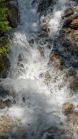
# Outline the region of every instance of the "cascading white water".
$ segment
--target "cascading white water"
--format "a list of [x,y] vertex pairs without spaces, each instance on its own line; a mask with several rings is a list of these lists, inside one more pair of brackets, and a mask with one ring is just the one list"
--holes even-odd
[[[43,47],[39,44],[44,40],[40,38],[38,38],[40,26],[42,26],[38,23],[45,17],[40,17],[39,13],[37,13],[37,9],[39,1],[35,1],[34,6],[32,4],[33,0],[27,1],[29,0],[18,0],[19,14],[20,19],[19,20],[18,26],[13,32],[9,31],[12,33],[13,39],[13,43],[10,49],[11,53],[9,58],[11,65],[10,72],[7,78],[3,79],[1,79],[0,85],[2,85],[5,89],[9,90],[10,96],[7,96],[7,98],[10,98],[12,102],[14,98],[15,100],[16,104],[14,104],[9,108],[6,107],[4,110],[0,110],[0,115],[8,115],[13,119],[16,121],[21,121],[21,126],[19,124],[15,127],[14,128],[12,134],[16,134],[18,127],[22,126],[21,127],[21,132],[25,131],[24,132],[25,135],[26,133],[26,139],[47,139],[48,136],[52,134],[54,137],[54,139],[59,139],[59,137],[64,139],[64,136],[60,135],[61,130],[66,127],[65,120],[66,122],[66,117],[63,115],[62,110],[62,104],[70,100],[76,103],[77,99],[77,95],[70,98],[69,93],[70,95],[70,91],[67,87],[67,83],[60,91],[57,87],[60,79],[60,83],[62,82],[63,74],[57,77],[57,83],[53,83],[51,79],[48,83],[47,85],[45,79],[44,74],[48,71],[52,79],[53,78],[54,78],[56,74],[59,74],[58,73],[54,68],[53,66],[49,67],[48,66],[49,59],[49,55],[51,52],[53,44],[52,43],[51,49],[47,49],[46,44],[43,45],[44,51],[44,55],[42,58],[37,46]],[[54,5],[53,16],[50,20],[49,23],[51,24],[49,37],[54,37],[55,33],[56,34],[61,26],[60,27],[61,14],[66,8],[65,4],[67,3],[67,0],[63,1],[62,0],[58,0],[58,1],[59,2]],[[47,130],[53,127],[57,127],[58,129],[59,130],[52,129],[52,133],[47,132],[49,131]],[[34,41],[33,45],[31,47],[28,41],[30,40],[33,39]],[[38,39],[38,41],[37,42],[34,40]],[[44,75],[41,78],[40,75]],[[12,97],[15,95],[15,98]]]

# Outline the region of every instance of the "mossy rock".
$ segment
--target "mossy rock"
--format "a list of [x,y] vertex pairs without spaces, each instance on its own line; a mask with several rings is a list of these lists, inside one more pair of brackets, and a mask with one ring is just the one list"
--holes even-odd
[[4,54],[0,60],[0,78],[6,78],[7,77],[10,66],[10,64],[9,59],[8,59],[6,54]]
[[0,56],[0,78],[6,78],[8,73],[9,67],[10,69],[10,64],[9,60],[7,56],[8,56],[8,46],[9,48],[11,44],[9,43],[8,36],[2,36],[0,39],[0,51],[1,49],[0,53],[1,51]]
[[4,54],[2,57],[0,67],[0,78],[6,78],[7,77],[10,66],[10,63],[8,57],[7,59],[7,55]]
[[12,28],[16,28],[17,27],[18,13],[18,8],[15,6],[11,4],[9,4],[8,7],[9,10],[7,12],[6,17],[9,22],[9,24]]

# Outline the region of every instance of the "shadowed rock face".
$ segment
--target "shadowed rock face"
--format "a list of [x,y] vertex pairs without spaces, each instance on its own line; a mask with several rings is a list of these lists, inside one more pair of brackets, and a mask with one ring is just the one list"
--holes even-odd
[[70,40],[73,45],[73,47],[71,44],[71,49],[69,50],[73,50],[72,49],[78,53],[78,30],[72,30],[70,34],[68,36]]
[[[9,23],[9,26],[13,28],[16,28],[17,27],[18,13],[18,8],[15,6],[9,3],[8,6],[8,12],[7,10],[5,17],[6,15],[6,19]],[[10,63],[8,58],[6,54],[3,54],[2,57],[2,59],[0,59],[1,60],[0,63],[4,63],[2,64],[0,64],[0,78],[6,78],[8,74],[8,71],[10,67]],[[5,39],[8,44],[9,42],[8,36],[5,36]],[[8,2],[11,0],[7,0]],[[1,42],[0,41],[0,43],[1,43]],[[3,44],[3,46],[4,46],[4,45]]]
[[15,6],[11,4],[10,3],[8,7],[9,9],[7,12],[7,20],[8,20],[11,27],[16,28],[17,27],[18,13],[18,8]]
[[38,12],[43,12],[43,11],[47,9],[45,8],[48,8],[52,3],[52,5],[57,1],[51,0],[40,0],[40,2],[38,8]]
[[3,60],[2,62],[4,63],[3,68],[1,65],[0,70],[0,78],[6,78],[8,74],[8,71],[10,67],[10,63],[9,60],[6,55],[3,55],[2,61]]
[[74,9],[72,8],[70,8],[66,10],[65,11],[62,17],[63,18],[68,17],[74,13]]
[[66,18],[65,19],[63,25],[63,27],[68,27],[69,25],[73,20],[78,18],[78,13],[77,13],[75,14],[74,14]]

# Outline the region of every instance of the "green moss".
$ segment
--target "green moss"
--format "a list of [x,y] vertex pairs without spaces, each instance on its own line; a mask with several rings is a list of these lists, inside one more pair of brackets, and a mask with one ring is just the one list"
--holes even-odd
[[8,31],[11,27],[10,28],[8,24],[9,22],[7,20],[5,14],[6,16],[6,11],[8,10],[7,6],[8,4],[6,0],[0,0],[0,71],[1,73],[4,69],[4,63],[2,59],[3,54],[6,54],[8,58],[9,54],[8,56],[8,52],[7,48],[10,47],[10,42],[9,44],[8,39],[5,35],[4,37],[4,33]]
[[8,56],[6,57],[10,56],[8,54],[7,48],[10,47],[10,43],[8,41],[7,37],[5,36],[1,37],[0,38],[0,55],[4,54],[4,53]]
[[1,73],[4,72],[5,67],[3,58],[3,54],[6,54],[8,58],[9,54],[8,56],[8,49],[10,46],[10,44],[7,38],[7,36],[2,36],[4,37],[0,37],[0,71]]
[[10,26],[9,28],[8,23],[10,22],[6,21],[6,16],[5,18],[6,11],[9,9],[5,7],[7,7],[7,2],[4,0],[0,0],[0,32],[3,33],[4,33],[10,29]]

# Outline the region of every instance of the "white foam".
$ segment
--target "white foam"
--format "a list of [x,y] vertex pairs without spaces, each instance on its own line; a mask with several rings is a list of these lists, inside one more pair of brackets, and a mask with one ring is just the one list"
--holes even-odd
[[[10,77],[5,78],[7,79],[2,79],[0,83],[5,89],[9,90],[11,96],[14,93],[15,97],[16,104],[14,104],[9,108],[2,110],[0,110],[0,114],[3,115],[8,115],[16,120],[19,119],[21,120],[23,126],[29,131],[27,139],[32,139],[32,135],[30,133],[34,132],[34,137],[38,138],[41,137],[42,139],[46,139],[48,133],[47,133],[43,135],[40,133],[42,133],[52,126],[57,126],[61,127],[60,122],[63,122],[63,126],[65,123],[66,118],[62,113],[62,104],[70,99],[72,100],[70,101],[75,101],[76,96],[74,99],[70,98],[70,90],[67,88],[68,84],[66,84],[60,91],[57,87],[59,82],[57,79],[57,82],[53,84],[52,79],[48,84],[44,82],[46,81],[45,80],[44,76],[47,71],[50,71],[51,77],[51,78],[56,76],[57,72],[51,65],[51,68],[49,67],[48,66],[50,50],[46,48],[46,44],[43,45],[45,46],[40,45],[45,48],[44,51],[44,55],[42,58],[39,51],[37,48],[39,45],[39,43],[34,42],[33,47],[31,47],[28,41],[29,39],[33,38],[37,38],[38,34],[37,32],[39,28],[39,14],[37,14],[37,8],[38,6],[36,2],[34,7],[30,4],[34,1],[33,0],[27,1],[29,0],[18,0],[20,22],[17,28],[17,29],[13,35],[13,44],[10,49],[11,50],[10,59],[9,57],[11,64],[11,69]],[[53,18],[48,22],[51,24],[50,31],[50,36],[55,34],[59,29],[60,25],[59,25],[61,17],[61,13],[63,12],[65,8],[65,3],[68,1],[59,0],[57,5],[56,3],[53,13]],[[44,75],[42,76],[44,77],[40,78],[40,74]],[[60,77],[60,83],[62,80],[62,76]],[[58,7],[60,6],[61,8]],[[56,89],[55,87],[56,84]]]

